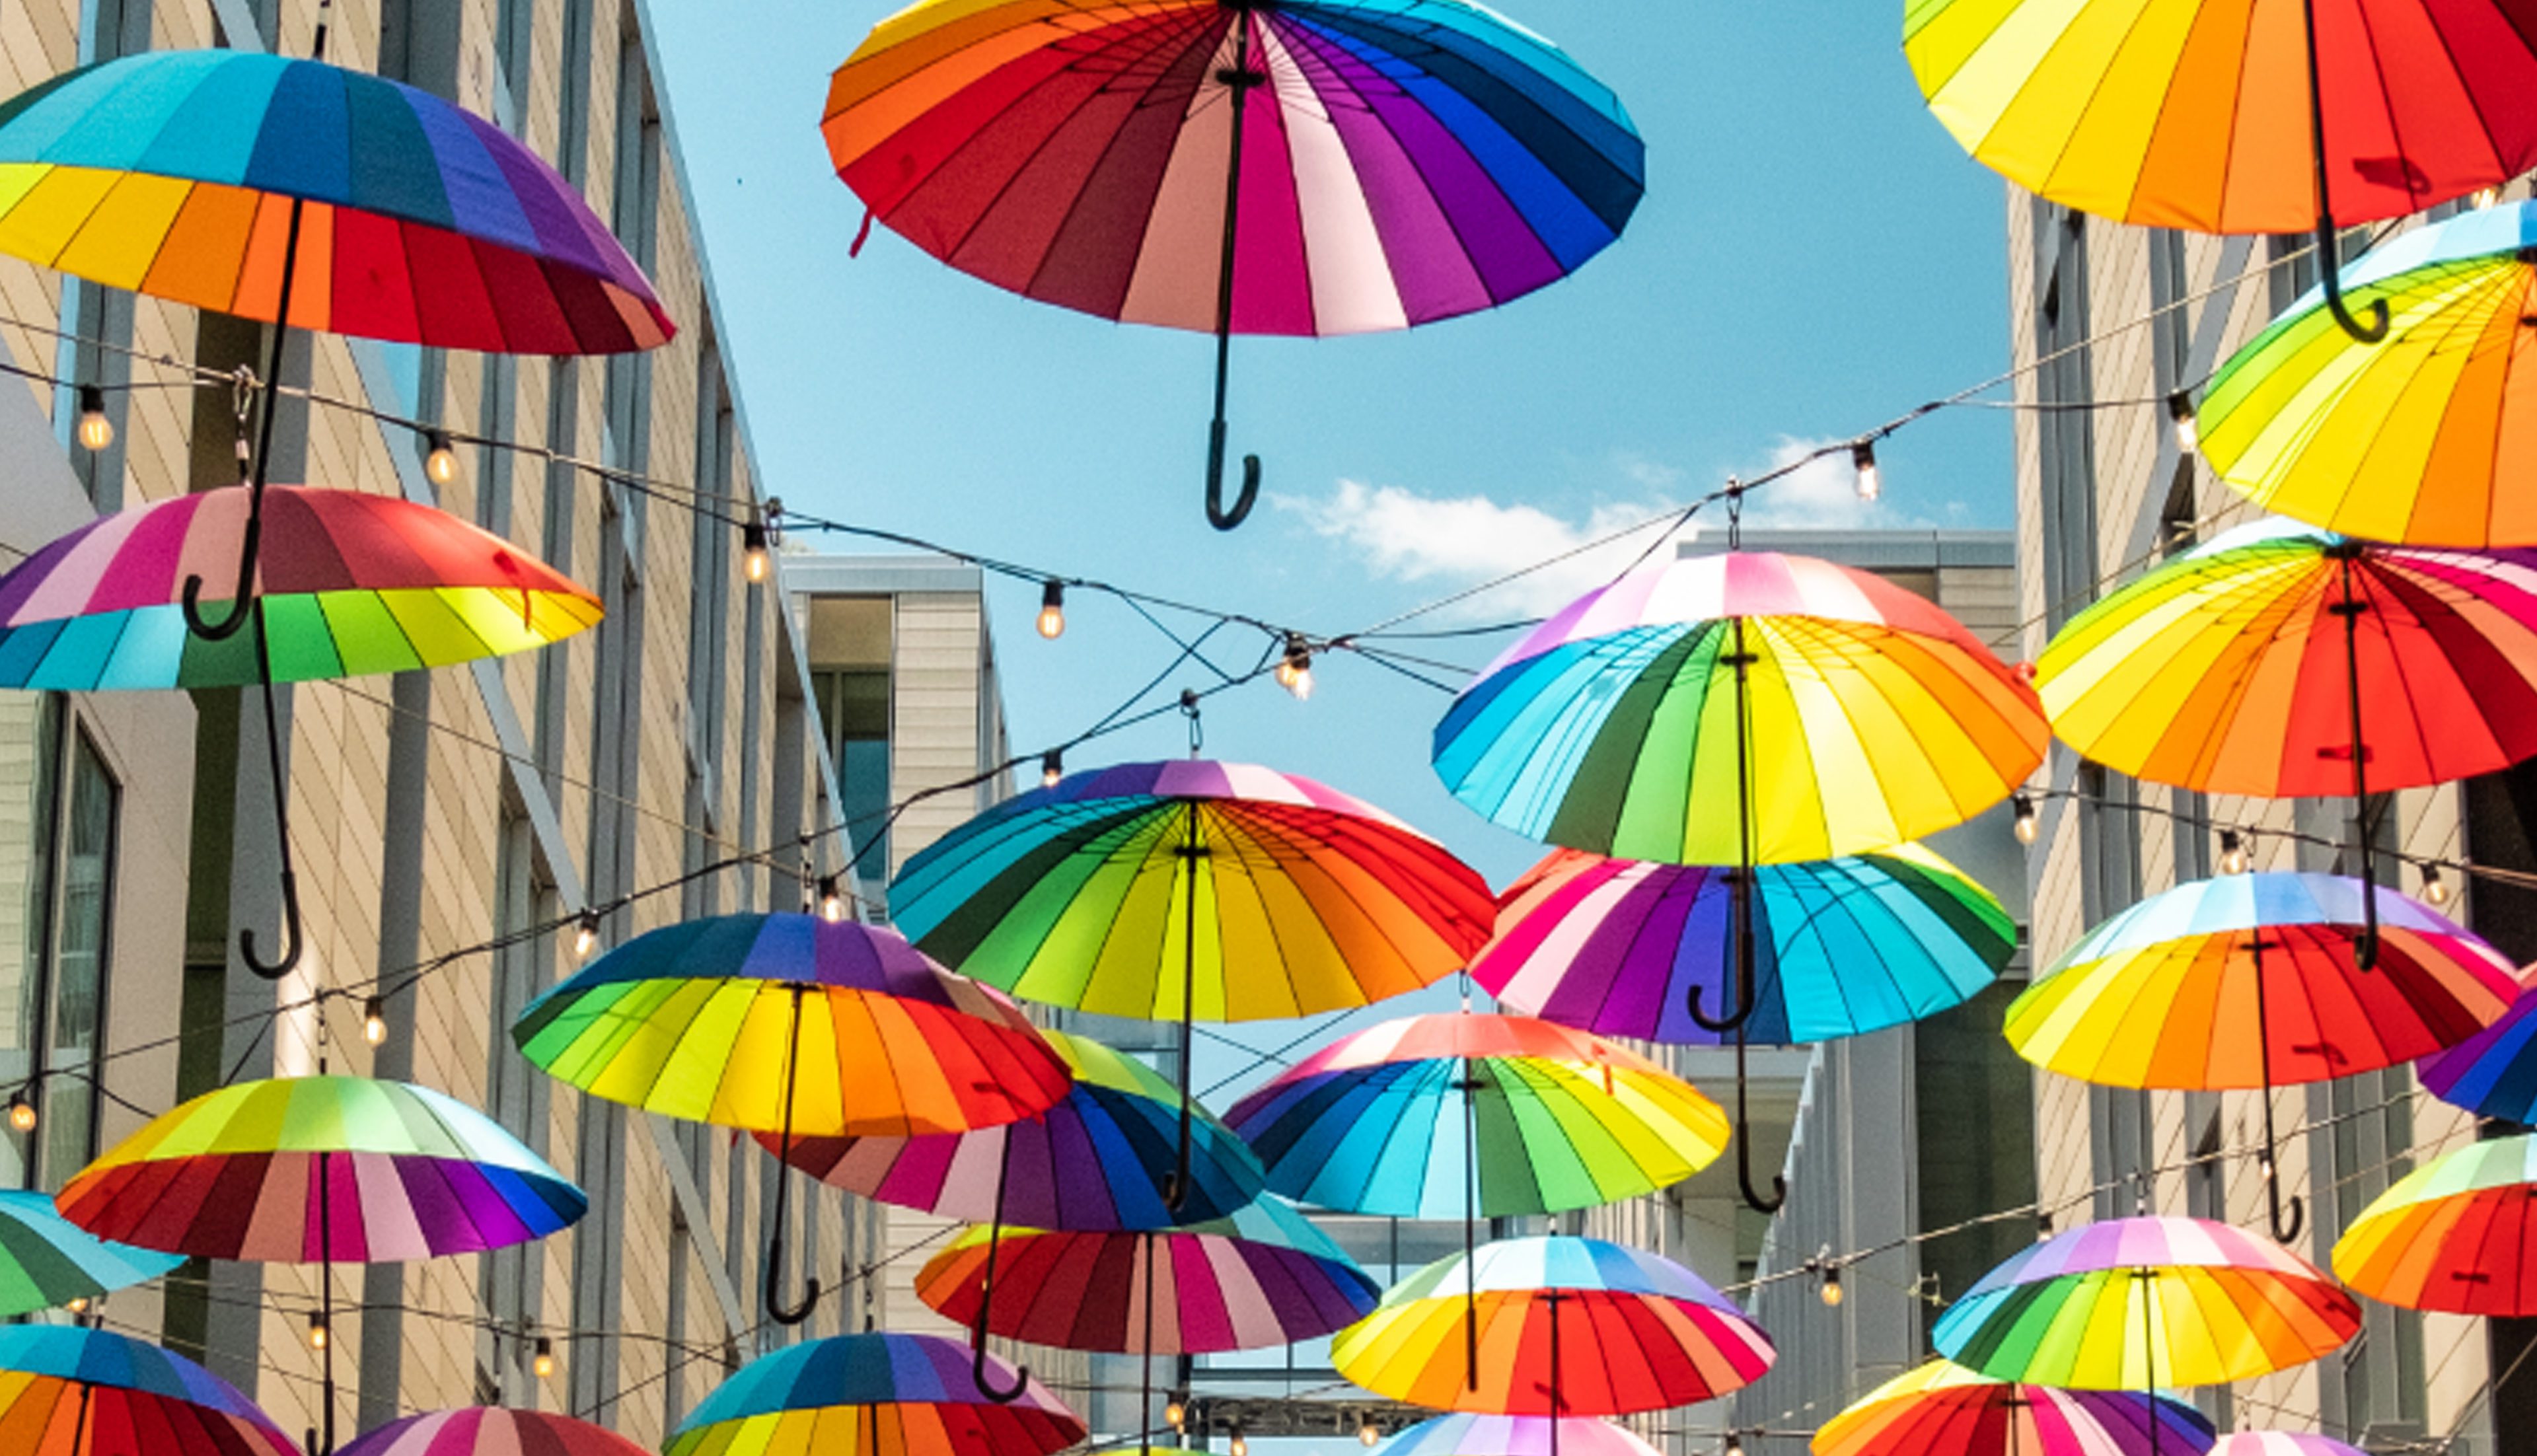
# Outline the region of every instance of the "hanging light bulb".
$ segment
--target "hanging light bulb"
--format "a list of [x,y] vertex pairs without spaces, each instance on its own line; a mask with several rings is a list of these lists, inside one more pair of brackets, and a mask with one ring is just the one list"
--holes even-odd
[[2500,188],[2492,186],[2476,189],[2471,195],[2471,206],[2478,211],[2489,209],[2500,200]]
[[1299,701],[1308,701],[1313,691],[1310,648],[1302,634],[1288,633],[1285,638],[1283,657],[1276,670],[1276,678],[1280,685]]
[[1249,1448],[1246,1437],[1241,1427],[1238,1425],[1233,1428],[1228,1446],[1229,1456],[1248,1456]]
[[103,388],[93,384],[79,386],[78,395],[80,412],[76,432],[79,443],[91,453],[101,452],[111,445],[115,436],[114,426],[106,411]]
[[1188,1414],[1184,1395],[1175,1391],[1168,1399],[1164,1411],[1164,1418],[1167,1424],[1177,1430],[1185,1428]]
[[2053,1220],[2050,1212],[2039,1212],[2037,1216],[2037,1239],[2038,1243],[2049,1240],[2053,1236],[2054,1229]]
[[1042,754],[1041,771],[1041,781],[1044,788],[1055,788],[1064,778],[1062,751],[1052,748]]
[[388,1032],[382,997],[372,995],[364,1001],[362,1026],[364,1041],[371,1046],[379,1046],[385,1042]]
[[2238,830],[2222,830],[2220,837],[2221,858],[2220,866],[2223,873],[2232,875],[2245,872],[2248,866],[2248,856],[2244,838]]
[[743,540],[745,571],[748,580],[752,583],[764,582],[769,568],[770,532],[761,519],[752,519],[743,525]]
[[1725,1435],[1721,1456],[1744,1456],[1744,1449],[1741,1443],[1739,1433],[1730,1430]]
[[595,911],[585,911],[577,921],[572,949],[575,961],[587,961],[599,945],[601,929],[600,918]]
[[1358,1441],[1363,1446],[1370,1448],[1380,1444],[1381,1432],[1371,1420],[1361,1421],[1357,1435]]
[[1855,474],[1856,495],[1862,502],[1874,502],[1881,496],[1881,475],[1871,440],[1861,439],[1853,445],[1852,456]]
[[11,1126],[20,1134],[31,1134],[35,1128],[38,1121],[37,1109],[25,1089],[21,1088],[11,1093],[8,1105],[8,1118]]
[[2444,906],[2450,898],[2450,891],[2440,875],[2437,865],[2427,862],[2422,866],[2423,882],[2423,900],[2436,907]]
[[2031,846],[2036,843],[2040,829],[2036,806],[2031,796],[2021,791],[2012,796],[2013,833],[2019,844]]
[[1845,1293],[1838,1264],[1826,1264],[1822,1271],[1819,1296],[1823,1304],[1828,1307],[1838,1307],[1844,1302]]
[[538,1379],[546,1379],[553,1376],[557,1366],[551,1338],[541,1335],[535,1340],[532,1366],[533,1372]]
[[331,1337],[328,1323],[323,1313],[313,1312],[309,1315],[307,1339],[311,1350],[322,1352],[327,1348]]
[[846,917],[846,901],[842,892],[840,876],[834,872],[821,876],[818,882],[818,912],[822,919],[831,923],[842,922]]
[[435,485],[446,486],[455,482],[459,475],[459,461],[450,435],[445,430],[433,429],[425,433],[426,448],[425,471],[427,478]]
[[1036,630],[1044,639],[1054,640],[1063,635],[1066,627],[1064,604],[1064,583],[1052,577],[1044,582],[1041,606],[1036,621]]
[[84,1315],[92,1308],[92,1300],[84,1296],[67,1301],[64,1307],[67,1311],[75,1316]]
[[2198,426],[2194,405],[2187,391],[2179,389],[2167,396],[2166,406],[2173,431],[2177,449],[2179,455],[2190,456],[2198,452]]

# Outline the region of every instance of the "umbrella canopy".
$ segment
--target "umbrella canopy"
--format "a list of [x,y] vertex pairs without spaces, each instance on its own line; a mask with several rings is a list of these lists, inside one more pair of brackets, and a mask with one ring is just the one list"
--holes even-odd
[[2368,1456],[2360,1448],[2316,1433],[2273,1430],[2243,1430],[2221,1437],[2212,1447],[2212,1456]]
[[2039,1384],[2091,1389],[2153,1389],[2163,1384],[2203,1385],[2250,1378],[2307,1362],[2342,1346],[2359,1330],[2359,1306],[2331,1278],[2273,1242],[2209,1220],[2146,1216],[2102,1222],[2066,1232],[2015,1254],[1985,1275],[1938,1318],[1930,1338],[1939,1355],[1983,1373]]
[[541,1238],[576,1222],[588,1208],[585,1194],[486,1115],[434,1091],[398,1082],[323,1075],[238,1083],[196,1098],[151,1121],[73,1177],[57,1198],[64,1217],[100,1237],[174,1253],[258,1262],[392,1262],[489,1250]]
[[[1142,1233],[1069,1233],[1004,1230],[987,1331],[1038,1345],[1126,1354],[1181,1355],[1268,1348],[1327,1335],[1374,1308],[1379,1287],[1338,1246],[1306,1220],[1272,1198],[1262,1198],[1226,1218],[1182,1228]],[[915,1291],[926,1303],[962,1325],[975,1325],[991,1247],[987,1231],[973,1229],[929,1260],[916,1276]],[[1148,1264],[1153,1282],[1150,1349],[1145,1339]]]
[[2537,1199],[2537,1137],[2525,1133],[2462,1146],[2412,1171],[2377,1197],[2347,1228],[2331,1252],[2335,1273],[2354,1289],[2381,1302],[2410,1308],[2491,1316],[2537,1314],[2537,1224],[2529,1214]]
[[475,1407],[414,1416],[377,1426],[340,1448],[336,1456],[650,1456],[649,1451],[609,1429],[561,1415],[497,1407]]
[[1559,1418],[1554,1440],[1552,1419],[1458,1413],[1431,1418],[1398,1431],[1377,1448],[1379,1456],[1658,1456],[1657,1448],[1623,1425],[1591,1418]]
[[[1756,1005],[1741,1031],[1754,1044],[1794,1045],[1863,1034],[1957,1006],[1989,984],[2015,952],[2016,924],[1995,897],[1943,859],[1917,845],[1875,855],[1755,868],[1751,901],[1757,933]],[[1732,872],[1600,857],[1557,850],[1501,895],[1497,936],[1472,960],[1471,975],[1507,1007],[1597,1033],[1680,1045],[1720,1045],[1728,1038],[1690,1019],[1687,992],[1700,986],[1713,1007],[1732,998]]]
[[[1735,551],[1645,565],[1567,605],[1515,645],[1458,697],[1434,732],[1432,762],[1448,788],[1470,808],[1529,838],[1604,855],[1674,863],[1788,863],[1884,850],[1960,823],[2005,797],[2043,759],[2047,728],[2033,692],[1959,622],[1929,601],[1869,574],[1812,558]],[[1751,839],[1739,831],[1739,757]]]
[[[1703,1402],[1741,1388],[1767,1371],[1777,1355],[1769,1339],[1751,1319],[1688,1269],[1655,1254],[1584,1237],[1536,1236],[1497,1240],[1468,1256],[1454,1255],[1425,1267],[1386,1293],[1378,1309],[1334,1337],[1332,1357],[1339,1373],[1374,1393],[1438,1409],[1544,1417],[1557,1410],[1584,1415],[1622,1415]],[[1465,1379],[1466,1287],[1476,1286],[1479,1379]]]
[[0,104],[0,251],[108,285],[268,323],[281,315],[287,246],[297,222],[288,323],[331,332],[478,351],[575,354],[651,348],[676,330],[641,271],[568,181],[500,128],[412,87],[311,61],[226,49],[144,52],[69,72]]
[[[669,1438],[666,1456],[749,1456],[816,1450],[836,1456],[1049,1456],[1085,1436],[1085,1424],[1043,1386],[1031,1380],[1011,1404],[991,1402],[972,1382],[972,1353],[958,1342],[936,1336],[877,1332],[833,1337],[792,1346],[750,1362],[705,1397]],[[1011,1366],[990,1355],[991,1366],[1009,1373]]]
[[2049,1070],[2102,1085],[2174,1090],[2237,1090],[2323,1081],[2392,1066],[2457,1044],[2502,1014],[2519,992],[2510,963],[2487,943],[2421,903],[2391,890],[2377,889],[2379,952],[2374,970],[2359,970],[2355,955],[2364,924],[2359,881],[2327,874],[2272,872],[2189,882],[2142,901],[2090,931],[2010,1005],[2004,1032],[2021,1056]]
[[2086,6],[2063,0],[1923,0],[1906,9],[1904,49],[1932,112],[1976,158],[2045,198],[2123,222],[2225,234],[2305,231],[2324,213],[2343,224],[2405,216],[2537,167],[2537,7],[2524,0],[2313,0],[2313,37],[2298,6],[2127,1]]
[[2393,237],[2346,270],[2343,286],[2357,301],[2386,303],[2393,319],[2388,339],[2365,348],[2345,336],[2316,292],[2297,303],[2228,360],[2210,382],[2197,416],[2198,447],[2219,476],[2259,505],[2305,522],[2372,540],[2470,548],[2537,544],[2537,506],[2509,462],[2524,460],[2537,438],[2537,367],[2518,369],[2526,317],[2537,313],[2537,206],[2521,204],[2473,212]]
[[[1174,0],[1093,11],[1052,0],[934,0],[885,20],[833,76],[822,129],[836,169],[880,222],[946,263],[1012,291],[1106,318],[1205,331],[1218,327],[1220,273],[1232,279],[1231,329],[1246,334],[1330,335],[1399,328],[1499,305],[1567,275],[1616,238],[1644,191],[1643,146],[1616,98],[1542,38],[1459,0],[1287,0],[1270,7]],[[1240,228],[1225,269],[1228,178],[1237,168]]]
[[[1267,1176],[1247,1143],[1203,1108],[1197,1110],[1191,1192],[1177,1213],[1163,1206],[1159,1181],[1173,1166],[1179,1093],[1141,1061],[1087,1038],[1050,1030],[1043,1035],[1073,1075],[1073,1091],[1040,1116],[971,1133],[898,1138],[813,1137],[794,1140],[788,1162],[831,1186],[945,1218],[981,1222],[998,1218],[996,1195],[1008,1139],[1014,1144],[1002,1218],[1034,1229],[1091,1232],[1158,1229],[1230,1217],[1259,1196]],[[778,1151],[780,1138],[760,1132],[760,1145]]]
[[943,970],[890,929],[792,913],[719,916],[657,928],[615,948],[529,1004],[511,1030],[524,1056],[553,1075],[595,1095],[676,1117],[752,1130],[903,1136],[966,1131],[1035,1115],[1062,1100],[1073,1086],[1064,1063],[1015,1006],[992,989]]
[[185,1257],[102,1240],[61,1217],[51,1197],[33,1190],[0,1190],[0,1318],[13,1317],[88,1299],[162,1277],[182,1265]]
[[[1814,1456],[2149,1456],[2153,1452],[2196,1456],[2212,1447],[2214,1427],[2195,1408],[2181,1401],[2142,1392],[2072,1390],[2003,1381],[1934,1359],[1889,1380],[1822,1424],[1810,1444]],[[2153,1442],[2150,1423],[2159,1426]]]
[[1234,1021],[1291,1018],[1369,1004],[1427,984],[1458,969],[1486,938],[1495,907],[1480,876],[1434,842],[1372,806],[1311,781],[1257,766],[1187,759],[1094,769],[1001,803],[912,856],[890,888],[892,918],[925,952],[1029,1001],[1138,1019]]
[[1445,1013],[1388,1022],[1337,1041],[1242,1099],[1226,1117],[1267,1163],[1269,1187],[1299,1201],[1349,1212],[1420,1219],[1553,1213],[1642,1196],[1686,1178],[1724,1152],[1729,1127],[1719,1107],[1688,1084],[1635,1053],[1593,1035],[1529,1017]]
[[2416,1071],[2424,1088],[2442,1100],[2481,1116],[2525,1123],[2537,1122],[2537,1054],[2530,1050],[2537,1039],[2537,997],[2528,994],[2524,980],[2516,996],[2499,1019],[2455,1045],[2421,1062]]
[[301,1445],[282,1433],[252,1401],[211,1371],[165,1349],[105,1331],[74,1326],[21,1324],[0,1327],[0,1449],[83,1456],[145,1451],[154,1456],[298,1456]]
[[[2062,627],[2039,659],[2037,683],[2056,734],[2088,759],[2139,779],[2219,793],[2281,797],[2354,793],[2356,721],[2367,792],[2425,787],[2496,771],[2537,753],[2537,554],[2468,552],[2369,544],[2288,522],[2262,521],[2226,533],[2100,601]],[[2339,615],[2348,591],[2359,611]]]
[[[299,681],[426,668],[545,646],[595,624],[604,613],[597,597],[505,540],[445,512],[396,496],[279,484],[265,488],[256,593],[263,609],[273,681]],[[250,510],[250,491],[226,489],[175,496],[106,516],[45,545],[0,578],[0,687],[76,691],[241,686],[262,681],[258,642],[248,633],[214,639],[189,632],[182,613],[182,587],[189,577],[205,580],[210,601],[228,599]]]

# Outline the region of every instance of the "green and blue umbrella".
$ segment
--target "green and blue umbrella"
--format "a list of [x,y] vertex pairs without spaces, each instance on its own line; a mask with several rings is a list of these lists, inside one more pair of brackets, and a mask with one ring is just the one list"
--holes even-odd
[[0,1327],[0,1451],[87,1456],[300,1456],[299,1448],[246,1396],[200,1365],[167,1350],[114,1333],[76,1326],[29,1324]]
[[51,1197],[32,1190],[0,1190],[0,1317],[12,1317],[71,1304],[162,1277],[183,1264],[184,1257],[100,1239],[60,1215]]
[[[957,1342],[936,1336],[870,1331],[792,1346],[750,1362],[705,1397],[669,1438],[666,1456],[793,1456],[814,1450],[849,1456],[1047,1456],[1080,1440],[1087,1433],[1083,1421],[1035,1380],[1012,1402],[994,1402],[972,1380],[970,1352]],[[1012,1368],[1000,1359],[988,1358],[999,1371]]]

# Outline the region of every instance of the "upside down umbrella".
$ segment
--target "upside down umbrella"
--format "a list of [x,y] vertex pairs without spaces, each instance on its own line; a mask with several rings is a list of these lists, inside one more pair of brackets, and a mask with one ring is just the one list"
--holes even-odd
[[2348,1226],[2332,1250],[2333,1270],[2351,1288],[2379,1301],[2403,1307],[2498,1317],[2537,1313],[2537,1222],[2531,1219],[2531,1205],[2537,1205],[2537,1137],[2526,1133],[2468,1144],[2418,1168],[2380,1194]]
[[[939,1336],[869,1332],[821,1339],[786,1348],[750,1362],[705,1397],[670,1436],[665,1456],[760,1456],[815,1450],[840,1456],[1049,1456],[1084,1438],[1085,1423],[1038,1381],[1020,1378],[1024,1393],[1008,1403],[988,1400],[971,1380],[971,1353],[958,1342]],[[1011,1367],[991,1357],[997,1370]]]
[[[2004,1035],[2022,1057],[2049,1070],[2100,1085],[2190,1091],[2255,1090],[2263,1102],[2265,1137],[2260,1163],[2276,1237],[2287,1244],[2298,1236],[2305,1205],[2294,1197],[2286,1220],[2275,1170],[2271,1089],[2379,1070],[2459,1043],[2503,1013],[2519,990],[2509,962],[2480,938],[2400,893],[2326,874],[2273,872],[2185,883],[2141,902],[2091,930],[2012,1003],[2005,1016]],[[2366,973],[2360,964],[2365,894],[2376,901],[2376,961]]]
[[2335,235],[2338,227],[2409,215],[2537,167],[2537,7],[2528,0],[1921,0],[1906,7],[1904,50],[1932,112],[1974,157],[2031,192],[2125,223],[2238,234],[2316,231],[2327,304],[2346,330],[2368,343],[2385,335],[2384,310],[2366,326],[2348,312],[2336,282]]
[[[1930,1341],[1946,1359],[1990,1376],[2057,1387],[2154,1392],[2162,1382],[2200,1386],[2251,1378],[2308,1362],[2343,1346],[2360,1328],[2359,1305],[2331,1278],[2278,1245],[2212,1220],[2145,1216],[2097,1223],[2061,1234],[2013,1255],[1986,1274],[1938,1317]],[[2156,1424],[2150,1425],[2152,1453],[2163,1450]]]
[[[72,71],[0,103],[0,251],[118,288],[272,323],[256,447],[241,457],[240,503],[211,508],[215,528],[196,539],[182,529],[193,507],[160,519],[195,549],[139,558],[130,598],[109,587],[104,610],[175,605],[185,630],[214,646],[254,625],[252,654],[219,654],[262,689],[281,866],[285,945],[272,963],[241,933],[242,960],[267,980],[286,976],[303,953],[273,684],[277,659],[317,660],[349,634],[369,644],[389,635],[377,601],[345,601],[353,625],[318,633],[303,616],[279,623],[260,589],[278,585],[260,570],[267,520],[269,467],[283,348],[292,326],[437,347],[574,354],[652,348],[673,332],[647,280],[571,185],[517,139],[423,91],[323,64],[328,24],[321,12],[311,61],[230,50],[145,51]],[[564,634],[539,623],[523,599],[518,634],[479,613],[453,634],[476,642],[418,651],[422,664],[531,646]],[[443,587],[407,573],[361,582],[321,551],[315,560],[289,559],[282,571],[325,582],[325,589]],[[556,588],[507,555],[515,574],[484,585],[518,596]],[[451,636],[447,596],[411,601],[424,630]],[[156,671],[182,653],[164,622],[142,645]],[[560,612],[577,627],[597,618],[595,602],[585,602]],[[234,555],[228,587],[216,586],[216,555]],[[407,515],[398,522],[435,539],[449,534]],[[171,564],[178,578],[163,597],[155,576]],[[204,614],[205,601],[230,603],[217,618]]]
[[[228,1260],[319,1265],[320,1320],[330,1329],[336,1262],[382,1263],[487,1251],[545,1237],[577,1221],[588,1208],[586,1195],[488,1116],[439,1093],[403,1083],[324,1074],[233,1084],[196,1098],[154,1119],[73,1177],[57,1198],[63,1216],[98,1236],[171,1253]],[[310,1431],[312,1456],[334,1451],[333,1340],[326,1342],[322,1445]]]
[[182,1265],[185,1257],[102,1240],[61,1217],[51,1197],[33,1190],[0,1190],[0,1318],[10,1318],[97,1298],[108,1293],[163,1277]]
[[1097,10],[1051,0],[930,0],[882,22],[833,76],[822,128],[835,169],[878,221],[951,266],[1023,295],[1106,318],[1214,333],[1217,358],[1205,495],[1210,523],[1229,531],[1249,513],[1260,485],[1259,457],[1249,456],[1238,500],[1223,508],[1226,377],[1232,334],[1335,335],[1401,328],[1497,306],[1566,276],[1616,238],[1644,191],[1644,148],[1617,99],[1544,39],[1478,6],[1448,0],[1154,0]]
[[651,1456],[646,1449],[609,1429],[564,1415],[497,1407],[475,1407],[423,1414],[387,1423],[359,1435],[343,1447],[338,1456]]
[[[779,1134],[778,1157],[785,1157],[795,1134],[902,1136],[966,1132],[1036,1115],[1064,1099],[1073,1085],[1064,1063],[1017,1008],[996,990],[945,971],[890,929],[797,913],[749,913],[700,918],[657,928],[613,949],[530,1003],[512,1026],[512,1038],[527,1060],[587,1093],[682,1119]],[[808,1318],[820,1293],[814,1279],[798,1306],[781,1297],[790,1177],[779,1177],[765,1268],[765,1305],[771,1317],[788,1326]]]
[[301,1456],[293,1443],[252,1401],[218,1376],[174,1352],[112,1332],[76,1326],[21,1324],[0,1327],[0,1449],[87,1456],[148,1451],[154,1456]]
[[1809,1447],[1815,1456],[2146,1456],[2153,1422],[2159,1426],[2159,1449],[2193,1456],[2210,1450],[2215,1436],[2211,1424],[2194,1407],[2170,1397],[2129,1391],[2073,1390],[2002,1380],[1934,1359],[1887,1381],[1820,1425]]
[[2537,366],[2522,368],[2527,321],[2537,310],[2537,205],[2519,204],[2467,213],[2394,237],[2354,265],[2344,283],[2354,298],[2391,309],[2391,333],[2375,347],[2357,347],[2339,331],[2312,292],[2225,361],[2204,393],[2195,421],[2199,449],[2219,477],[2261,507],[2366,540],[2467,548],[2537,545],[2537,508],[2513,465],[2537,445]]
[[[2355,859],[2365,885],[2375,884],[2368,796],[2492,773],[2537,753],[2537,553],[2461,551],[2373,544],[2273,519],[2232,530],[2096,602],[2065,625],[2039,658],[2037,683],[2058,737],[2088,759],[2134,778],[2216,793],[2279,797],[2351,794]],[[2375,894],[2364,896],[2363,969],[2375,954]]]
[[[1758,1003],[1753,884],[1756,867],[1882,851],[1962,822],[2002,799],[2041,763],[2049,732],[2034,692],[1958,621],[1933,603],[1869,574],[1812,558],[1734,549],[1738,528],[1730,519],[1729,551],[1640,566],[1563,608],[1510,649],[1459,695],[1433,733],[1432,764],[1455,796],[1506,828],[1567,848],[1642,860],[1729,866],[1735,999],[1708,1014],[1689,985],[1691,1019],[1715,1034],[1743,1031]],[[1745,1168],[1745,1197],[1759,1211],[1779,1206],[1755,1193]]]

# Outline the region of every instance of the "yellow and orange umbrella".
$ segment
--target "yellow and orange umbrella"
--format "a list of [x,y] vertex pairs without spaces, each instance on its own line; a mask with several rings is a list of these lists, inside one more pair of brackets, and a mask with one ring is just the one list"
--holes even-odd
[[2498,1317],[2537,1314],[2537,1136],[2524,1134],[2469,1144],[2419,1169],[2383,1192],[2350,1225],[2332,1251],[2334,1271],[2352,1288],[2382,1302],[2410,1308]]

